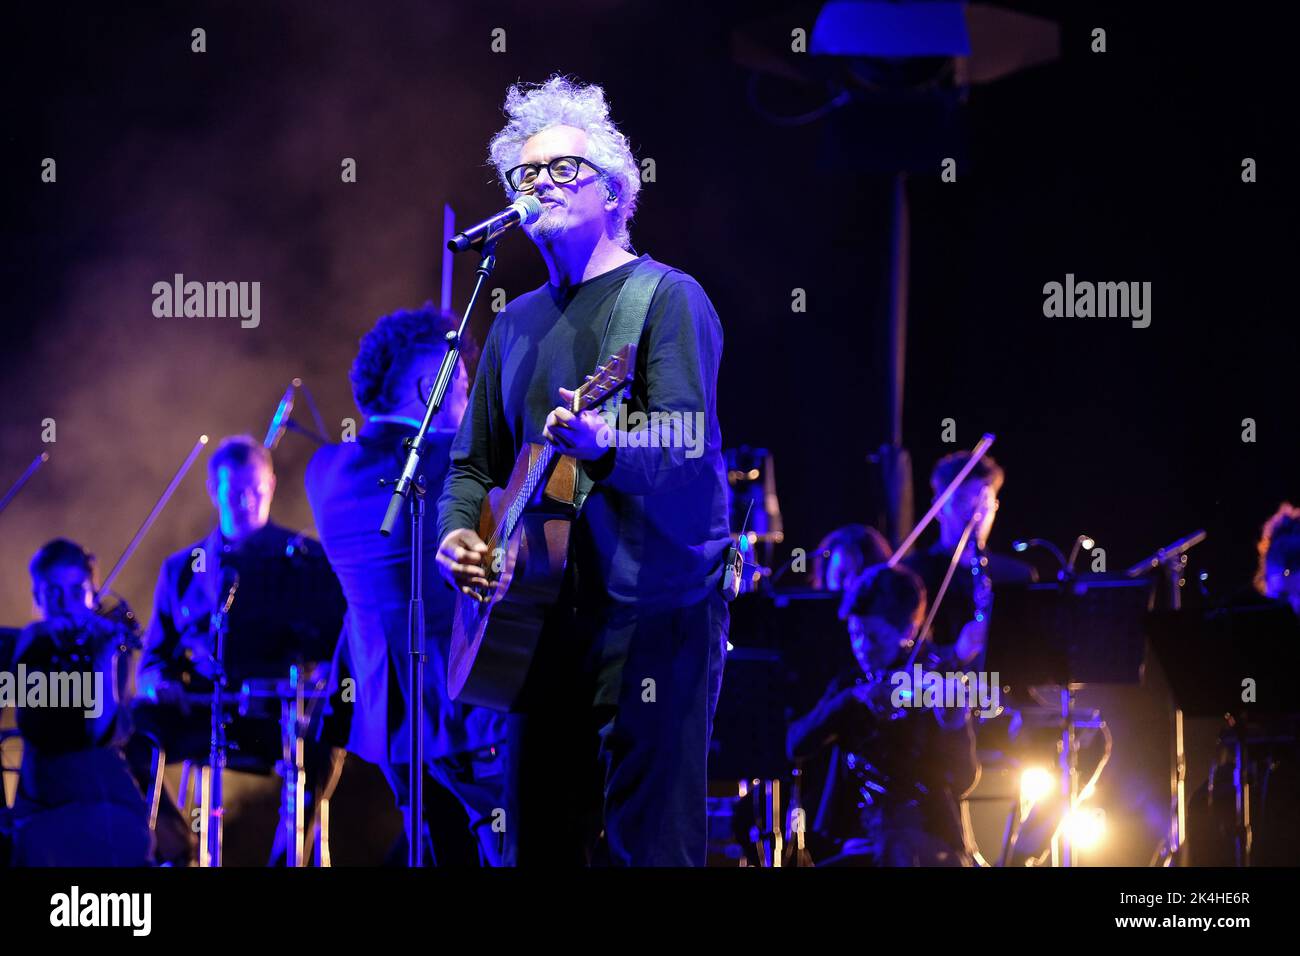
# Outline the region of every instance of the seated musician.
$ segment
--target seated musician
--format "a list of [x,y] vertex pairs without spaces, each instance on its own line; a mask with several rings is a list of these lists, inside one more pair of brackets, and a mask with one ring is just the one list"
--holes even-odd
[[[913,551],[902,563],[921,577],[929,595],[936,595],[966,526],[974,520],[974,527],[932,627],[932,638],[938,647],[954,647],[954,656],[961,662],[982,670],[994,593],[998,585],[1026,584],[1038,579],[1033,566],[1009,556],[988,551],[988,542],[999,507],[998,495],[1005,481],[1005,471],[986,453],[936,514],[939,538],[928,550]],[[931,472],[931,487],[936,500],[969,461],[970,452],[960,451],[942,457]]]
[[1285,501],[1264,525],[1257,546],[1259,564],[1254,584],[1258,593],[1267,599],[1287,604],[1296,615],[1300,618],[1300,509]]
[[[250,436],[237,436],[224,440],[209,459],[207,489],[218,516],[218,525],[207,537],[167,558],[160,573],[138,673],[140,698],[134,709],[136,723],[162,742],[169,761],[209,759],[210,713],[205,701],[217,671],[210,625],[213,613],[224,600],[233,572],[238,575],[237,591],[227,619],[227,634],[222,663],[228,692],[238,692],[246,679],[287,679],[291,665],[329,661],[341,630],[345,607],[341,589],[317,541],[274,524],[269,519],[276,482],[270,452]],[[262,716],[235,716],[228,725],[228,767],[265,774],[283,758],[277,707]],[[308,789],[316,792],[331,770],[329,747],[309,741],[306,750]],[[279,829],[274,857],[283,850]]]
[[[1253,747],[1247,775],[1253,780],[1252,820],[1253,840],[1251,862],[1256,865],[1294,865],[1300,858],[1300,834],[1293,823],[1300,812],[1300,749],[1293,732],[1280,728],[1268,745]],[[1208,782],[1199,786],[1188,798],[1188,851],[1193,866],[1228,866],[1237,862],[1236,802],[1236,749],[1233,742],[1241,724],[1235,719],[1222,735]],[[1232,595],[1230,603],[1238,607],[1270,602],[1287,607],[1300,618],[1300,509],[1285,501],[1264,524],[1256,546],[1259,564],[1251,586]]]
[[[123,701],[128,695],[130,674],[128,649],[133,636],[118,624],[94,613],[94,558],[75,542],[58,538],[41,547],[29,564],[37,620],[20,633],[13,649],[13,666],[26,674],[27,706],[18,706],[17,723],[23,739],[22,769],[12,813],[14,866],[142,866],[152,862],[153,843],[147,802],[129,767],[123,750],[130,730]],[[33,674],[43,675],[44,697],[35,698]],[[78,691],[70,695],[55,691],[57,686]]]
[[886,561],[893,552],[883,535],[874,528],[861,524],[850,524],[839,527],[827,534],[818,545],[811,564],[809,582],[815,590],[842,591],[850,581],[868,567]]
[[926,606],[925,589],[917,575],[905,569],[878,565],[867,569],[846,590],[839,615],[847,622],[851,648],[861,670],[836,676],[815,708],[790,726],[786,743],[791,759],[799,760],[825,748],[833,748],[831,776],[811,828],[838,853],[821,865],[948,866],[971,865],[964,848],[958,800],[976,784],[979,772],[968,708],[905,708],[893,706],[890,673],[902,665],[923,621]]

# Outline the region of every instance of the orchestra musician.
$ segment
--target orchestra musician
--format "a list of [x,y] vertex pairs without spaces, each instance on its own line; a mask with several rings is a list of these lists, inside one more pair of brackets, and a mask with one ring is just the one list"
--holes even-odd
[[646,442],[590,411],[577,416],[567,409],[575,388],[607,357],[597,353],[616,298],[631,272],[653,261],[632,251],[628,230],[642,181],[626,138],[612,123],[603,90],[555,76],[538,86],[512,86],[506,101],[507,124],[492,140],[490,155],[511,200],[529,194],[543,202],[542,218],[525,228],[547,266],[548,282],[511,300],[489,330],[464,421],[451,448],[451,465],[438,507],[439,569],[463,591],[489,586],[484,573],[489,548],[476,532],[482,503],[492,486],[503,487],[525,442],[547,443],[575,459],[592,486],[573,527],[565,592],[547,622],[517,708],[509,717],[508,856],[517,865],[560,865],[606,861],[615,865],[704,865],[706,852],[706,762],[730,611],[719,588],[731,535],[715,393],[723,336],[717,314],[699,283],[681,271],[667,271],[653,296],[638,347],[629,412],[673,412],[699,422],[700,448],[690,448],[666,429]]
[[[987,546],[999,506],[998,495],[1005,482],[1005,472],[990,455],[984,454],[936,515],[940,538],[930,549],[914,551],[901,562],[919,575],[932,598],[937,595],[953,555],[968,524],[975,521],[954,574],[932,625],[932,639],[940,648],[952,647],[955,661],[982,669],[994,592],[997,585],[1026,584],[1038,579],[1033,566],[1006,555],[988,552]],[[930,478],[933,495],[937,499],[970,459],[970,453],[962,450],[943,457],[935,464]]]
[[[424,397],[431,388],[446,349],[445,334],[456,326],[453,319],[428,305],[382,317],[364,337],[350,373],[354,398],[366,419],[355,440],[320,448],[307,467],[306,489],[323,545],[346,594],[348,607],[342,649],[356,687],[346,749],[383,770],[403,815],[409,814],[409,632],[411,576],[410,521],[403,521],[392,536],[380,536],[378,530],[392,493],[379,482],[397,477],[407,456],[404,442],[417,433],[425,410]],[[494,829],[493,811],[503,807],[505,718],[497,712],[450,701],[446,686],[448,649],[456,596],[433,571],[438,541],[427,532],[423,602],[428,660],[425,666],[423,746],[426,766],[424,819],[434,865],[500,863],[502,852],[500,828]],[[430,487],[440,487],[449,465],[449,448],[467,401],[467,377],[458,364],[443,405],[428,434],[421,469]]]
[[787,737],[788,756],[799,761],[830,748],[832,754],[830,775],[812,823],[812,831],[834,855],[818,865],[901,866],[971,866],[964,844],[958,801],[975,786],[980,774],[969,707],[904,708],[895,698],[891,673],[902,666],[925,618],[926,591],[919,577],[908,569],[880,564],[867,569],[845,589],[839,616],[846,622],[857,669],[835,676],[815,708],[790,724]]
[[1288,605],[1296,616],[1300,618],[1300,508],[1284,501],[1264,525],[1256,548],[1259,559],[1254,585],[1257,592],[1265,598]]
[[848,524],[835,529],[826,535],[819,544],[811,564],[809,582],[811,587],[817,590],[841,591],[859,574],[868,567],[888,560],[892,552],[888,542],[877,529],[861,524]]
[[[161,741],[169,760],[208,760],[211,731],[209,709],[198,698],[211,693],[213,679],[223,670],[228,690],[237,691],[247,679],[287,679],[291,666],[329,660],[340,633],[345,608],[342,591],[317,542],[269,521],[276,481],[270,452],[253,438],[243,435],[224,439],[209,459],[207,490],[217,513],[218,523],[205,538],[167,557],[158,577],[153,612],[138,667],[138,699],[133,709],[135,723]],[[281,730],[276,716],[233,716],[228,725],[229,768],[266,775],[283,757]],[[309,740],[305,756],[310,791],[318,795],[333,769],[328,746]],[[228,633],[222,662],[215,661],[211,621],[231,581],[237,581],[237,592],[228,615]],[[283,827],[279,827],[270,859],[279,860],[286,852]]]
[[[1296,716],[1267,733],[1268,742],[1250,747],[1243,774],[1238,777],[1236,736],[1257,732],[1244,713],[1230,718],[1224,729],[1207,782],[1196,788],[1188,798],[1188,847],[1192,864],[1199,866],[1228,866],[1238,862],[1237,782],[1243,778],[1251,781],[1253,846],[1249,859],[1253,865],[1293,865],[1300,856],[1300,835],[1293,824],[1300,810],[1300,745],[1295,736]],[[1285,608],[1300,619],[1300,508],[1284,501],[1263,525],[1256,543],[1257,569],[1250,586],[1231,596],[1231,605],[1239,608],[1270,604]]]
[[[12,661],[28,675],[28,691],[35,689],[30,675],[42,674],[45,692],[17,710],[17,723],[23,739],[23,757],[12,815],[13,863],[17,866],[144,866],[152,862],[154,840],[149,825],[149,806],[127,762],[125,746],[131,730],[125,703],[130,697],[130,652],[136,637],[126,626],[95,613],[95,559],[77,543],[60,537],[43,545],[32,558],[29,567],[37,619],[17,636]],[[73,699],[56,693],[56,685],[79,688]]]

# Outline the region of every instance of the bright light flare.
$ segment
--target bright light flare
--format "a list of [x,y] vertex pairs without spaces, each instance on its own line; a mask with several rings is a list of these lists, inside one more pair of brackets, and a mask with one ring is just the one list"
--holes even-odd
[[1023,771],[1020,784],[1020,792],[1022,805],[1032,806],[1050,794],[1055,789],[1057,780],[1055,775],[1040,767],[1032,767]]
[[1078,807],[1067,815],[1063,829],[1072,846],[1079,849],[1090,849],[1098,845],[1105,836],[1106,824],[1105,810],[1095,807]]

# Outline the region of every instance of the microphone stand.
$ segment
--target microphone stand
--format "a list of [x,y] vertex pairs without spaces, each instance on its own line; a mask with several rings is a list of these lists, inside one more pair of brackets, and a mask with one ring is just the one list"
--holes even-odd
[[227,677],[224,666],[224,653],[228,627],[228,617],[239,583],[236,573],[224,597],[223,603],[213,616],[212,627],[214,642],[211,708],[210,720],[209,787],[200,862],[201,866],[218,867],[222,866],[222,853],[224,822],[224,805],[222,777],[227,760],[226,722],[223,705]]
[[[1172,704],[1171,731],[1173,750],[1173,765],[1171,769],[1170,819],[1167,838],[1162,849],[1167,866],[1171,860],[1181,865],[1184,858],[1183,849],[1186,838],[1186,782],[1187,766],[1183,710],[1175,700]],[[1134,579],[1158,570],[1162,576],[1163,591],[1154,602],[1154,607],[1175,611],[1181,609],[1181,590],[1188,551],[1206,539],[1206,530],[1200,529],[1156,551],[1128,569],[1124,575]],[[1249,865],[1249,824],[1248,807],[1243,801],[1243,757],[1238,734],[1237,771],[1233,778],[1236,797],[1237,858],[1240,865]]]
[[411,597],[409,623],[409,688],[407,715],[410,729],[408,795],[408,867],[423,867],[423,694],[425,654],[425,624],[423,604],[423,525],[426,488],[422,474],[417,477],[424,441],[435,417],[441,408],[460,355],[462,337],[485,280],[490,276],[496,264],[495,249],[498,238],[494,236],[483,244],[474,288],[458,329],[446,335],[448,347],[427,401],[425,414],[418,433],[404,442],[408,452],[405,466],[396,482],[381,479],[381,484],[394,484],[394,491],[379,532],[386,537],[392,533],[404,500],[409,499],[411,518]]

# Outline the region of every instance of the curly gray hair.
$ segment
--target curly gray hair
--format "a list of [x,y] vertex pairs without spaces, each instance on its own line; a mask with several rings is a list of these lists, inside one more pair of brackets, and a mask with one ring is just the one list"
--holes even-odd
[[516,83],[510,87],[503,107],[509,121],[492,139],[489,145],[489,162],[495,167],[508,196],[513,199],[516,194],[505,178],[506,171],[517,165],[525,142],[538,133],[555,126],[571,126],[585,131],[588,136],[587,158],[605,171],[604,182],[617,195],[618,205],[614,213],[613,240],[626,250],[631,247],[628,224],[634,215],[641,186],[639,170],[627,139],[611,121],[603,87],[585,84],[556,73],[541,84]]

